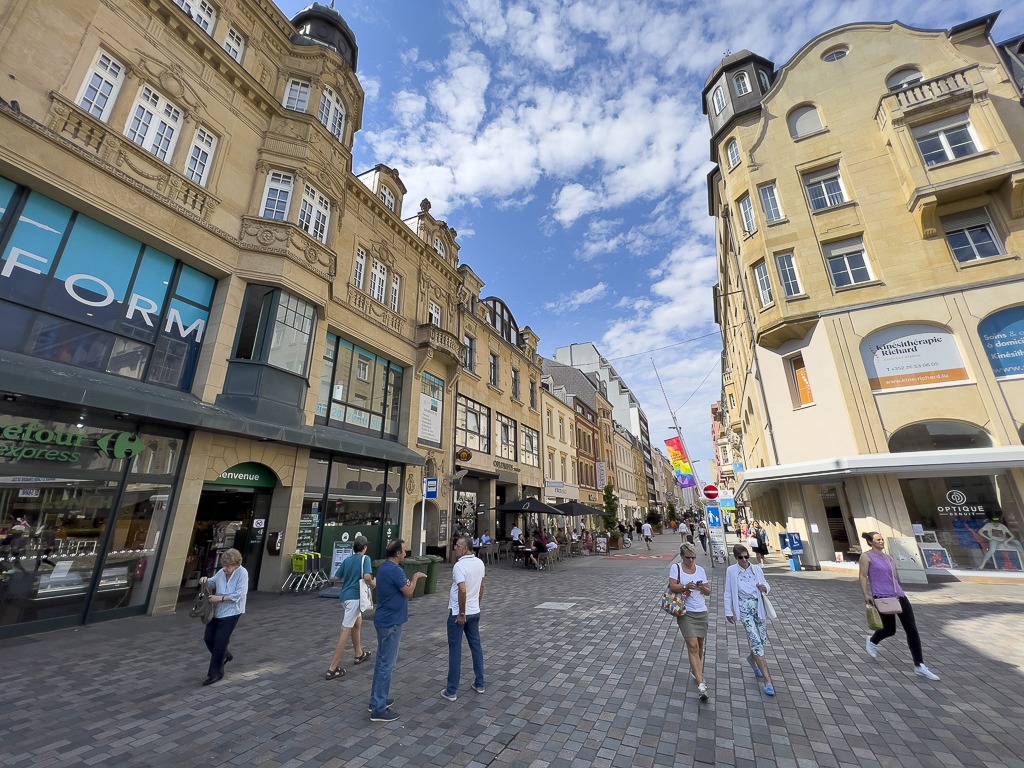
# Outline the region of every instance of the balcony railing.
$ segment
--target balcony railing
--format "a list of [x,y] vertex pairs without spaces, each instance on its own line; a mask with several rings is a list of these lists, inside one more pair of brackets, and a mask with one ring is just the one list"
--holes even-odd
[[451,363],[462,364],[465,359],[465,347],[456,336],[431,323],[417,325],[416,334],[416,345],[421,348],[427,348],[447,355]]
[[956,71],[891,92],[882,97],[875,117],[883,128],[889,122],[897,122],[909,115],[958,98],[973,98],[974,90],[984,88],[984,82],[978,64],[964,69]]

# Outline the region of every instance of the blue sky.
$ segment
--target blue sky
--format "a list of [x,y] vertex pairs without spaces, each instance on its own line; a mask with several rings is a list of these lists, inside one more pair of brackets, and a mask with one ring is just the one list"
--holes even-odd
[[[707,214],[706,181],[710,135],[701,108],[701,90],[708,75],[726,52],[750,49],[782,66],[807,40],[842,23],[898,20],[912,26],[944,29],[999,9],[976,0],[786,0],[444,0],[336,0],[336,7],[352,28],[359,46],[359,77],[366,94],[365,115],[353,149],[356,173],[382,162],[398,170],[408,190],[404,215],[413,215],[424,196],[432,201],[431,213],[458,230],[462,260],[487,282],[483,295],[497,295],[542,338],[540,352],[549,358],[557,346],[593,340],[641,399],[656,446],[671,434],[672,421],[654,374],[652,358],[663,378],[699,475],[709,477],[711,405],[720,397],[720,337],[712,316],[711,287],[716,280],[712,219]],[[993,34],[998,42],[1024,32],[1024,4],[1007,3]],[[309,4],[303,0],[276,0],[289,17]]]

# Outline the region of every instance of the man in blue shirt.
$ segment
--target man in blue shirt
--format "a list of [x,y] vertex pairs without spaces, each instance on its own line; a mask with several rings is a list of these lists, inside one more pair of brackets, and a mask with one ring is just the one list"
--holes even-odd
[[417,582],[427,574],[418,572],[408,581],[401,566],[405,558],[404,540],[399,539],[389,543],[386,552],[387,560],[379,568],[376,579],[378,604],[375,612],[374,621],[378,642],[378,649],[371,692],[370,713],[372,722],[391,722],[398,719],[398,713],[389,708],[394,701],[389,698],[392,674],[396,665],[402,629],[408,618],[408,602],[414,593]]

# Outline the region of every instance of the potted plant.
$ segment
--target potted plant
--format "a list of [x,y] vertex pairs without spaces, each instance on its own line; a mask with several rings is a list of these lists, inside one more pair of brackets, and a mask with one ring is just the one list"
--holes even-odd
[[662,517],[660,513],[654,510],[648,512],[646,519],[651,525],[657,534],[662,534],[662,529],[661,525],[662,521]]

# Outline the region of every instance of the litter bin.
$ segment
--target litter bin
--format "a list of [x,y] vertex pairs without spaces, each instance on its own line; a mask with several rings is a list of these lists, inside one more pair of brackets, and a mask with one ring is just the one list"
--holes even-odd
[[377,560],[373,560],[371,564],[372,568],[372,573],[375,579],[380,568],[386,561],[385,559],[379,559]]
[[426,555],[423,559],[428,561],[427,576],[425,587],[425,594],[432,594],[436,592],[437,588],[437,583],[440,569],[443,558],[436,555]]

